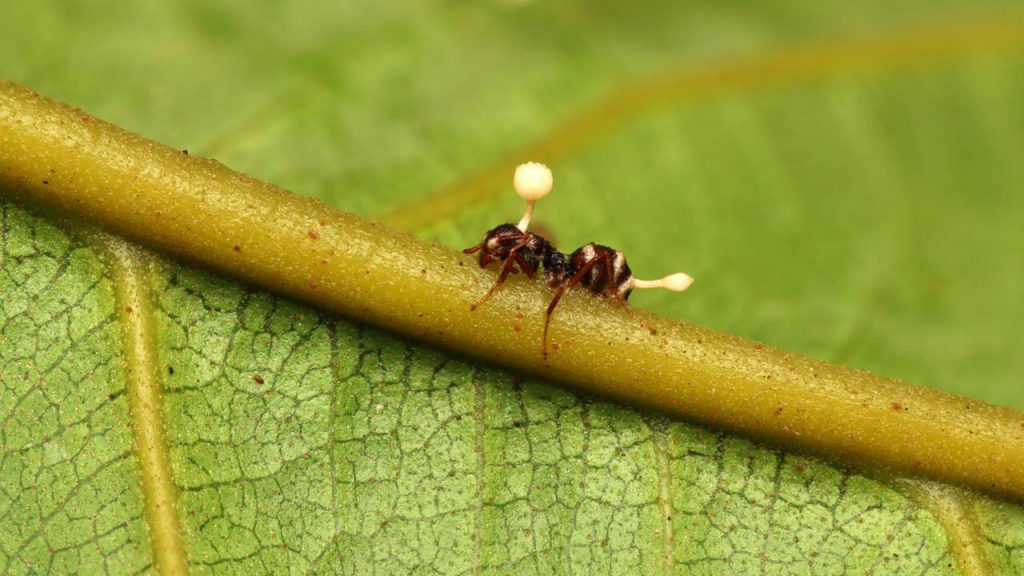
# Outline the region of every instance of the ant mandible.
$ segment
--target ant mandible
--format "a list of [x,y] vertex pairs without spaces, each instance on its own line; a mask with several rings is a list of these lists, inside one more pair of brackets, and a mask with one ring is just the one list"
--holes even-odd
[[482,269],[494,261],[503,263],[498,278],[488,291],[469,309],[474,310],[490,298],[510,274],[520,271],[532,279],[542,266],[546,283],[556,290],[546,311],[541,353],[547,357],[548,330],[551,317],[558,303],[566,291],[579,283],[595,295],[616,300],[632,318],[653,334],[657,332],[632,311],[627,302],[632,290],[658,287],[676,291],[686,290],[694,281],[689,275],[682,273],[673,274],[658,280],[641,280],[634,278],[622,252],[603,245],[588,243],[568,255],[561,253],[545,238],[527,230],[537,201],[549,193],[553,184],[552,172],[543,164],[531,162],[517,166],[514,176],[514,187],[518,195],[527,201],[526,211],[518,224],[502,224],[488,231],[480,244],[463,250],[467,254],[480,252],[479,263]]

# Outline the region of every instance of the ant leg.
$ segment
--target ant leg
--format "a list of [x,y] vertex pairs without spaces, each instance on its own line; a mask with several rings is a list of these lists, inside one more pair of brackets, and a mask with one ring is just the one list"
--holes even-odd
[[570,279],[559,287],[556,291],[547,309],[546,313],[542,343],[542,354],[546,359],[547,355],[547,343],[550,320],[554,310],[564,293],[582,280],[585,275],[590,272],[592,268],[607,257],[601,255],[588,262]]
[[[485,252],[479,256],[478,263],[481,268],[485,268],[493,259],[489,254]],[[485,242],[481,242],[481,243],[477,245],[463,250],[463,254],[473,254],[482,250],[485,245]]]
[[474,310],[489,299],[495,292],[505,281],[509,273],[513,271],[515,262],[517,257],[516,252],[527,244],[529,240],[528,238],[511,249],[499,277],[485,295],[476,302],[470,306],[470,311]]
[[619,302],[630,317],[649,331],[651,335],[657,335],[657,330],[649,325],[638,316],[636,314],[625,300],[616,292],[613,297]]
[[608,280],[606,284],[608,295],[617,301],[631,318],[649,331],[653,335],[658,332],[645,322],[638,316],[635,313],[628,304],[621,296],[618,291],[618,287],[614,282],[614,268],[612,259],[605,259],[606,276]]
[[527,277],[533,279],[536,275],[537,271],[537,267],[531,267],[525,260],[521,254],[516,254],[515,258],[520,270],[524,272]]
[[507,278],[513,267],[514,263],[513,259],[508,259],[503,267],[499,277],[484,296],[470,306],[470,310],[472,311],[488,300],[505,281]]

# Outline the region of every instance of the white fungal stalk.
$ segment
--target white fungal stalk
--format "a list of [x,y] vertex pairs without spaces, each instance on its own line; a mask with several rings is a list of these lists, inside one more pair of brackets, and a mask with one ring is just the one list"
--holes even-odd
[[528,162],[517,167],[514,176],[514,187],[517,194],[527,201],[527,209],[517,226],[522,232],[526,231],[531,220],[536,202],[550,192],[553,185],[553,177],[550,169],[543,164],[535,162]]
[[633,288],[663,288],[674,291],[679,292],[686,290],[694,282],[694,278],[684,273],[676,273],[657,280],[643,280],[633,279]]

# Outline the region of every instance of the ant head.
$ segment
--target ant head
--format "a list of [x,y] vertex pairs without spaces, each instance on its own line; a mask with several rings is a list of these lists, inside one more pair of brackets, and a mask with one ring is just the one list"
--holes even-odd
[[553,186],[553,177],[550,169],[542,163],[528,162],[517,167],[514,174],[514,187],[518,195],[527,201],[527,208],[517,227],[520,231],[525,232],[531,219],[536,201],[548,194]]
[[480,251],[479,263],[482,268],[494,261],[505,261],[513,248],[527,238],[524,232],[512,224],[502,224],[486,232],[480,244],[464,250],[463,253],[470,254]]

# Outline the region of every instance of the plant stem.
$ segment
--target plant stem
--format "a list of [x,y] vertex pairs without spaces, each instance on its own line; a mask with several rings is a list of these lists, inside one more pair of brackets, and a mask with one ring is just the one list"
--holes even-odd
[[229,169],[215,161],[193,157],[145,139],[11,83],[0,83],[0,189],[24,202],[92,221],[129,239],[306,302],[428,342],[610,398],[760,438],[785,447],[905,473],[918,474],[1024,500],[1024,414],[775,349],[693,325],[646,314],[642,317],[659,332],[653,337],[612,303],[570,292],[552,320],[552,351],[547,360],[539,353],[543,318],[551,292],[540,282],[514,277],[487,303],[471,313],[468,306],[490,287],[496,275],[462,254],[292,194]]

